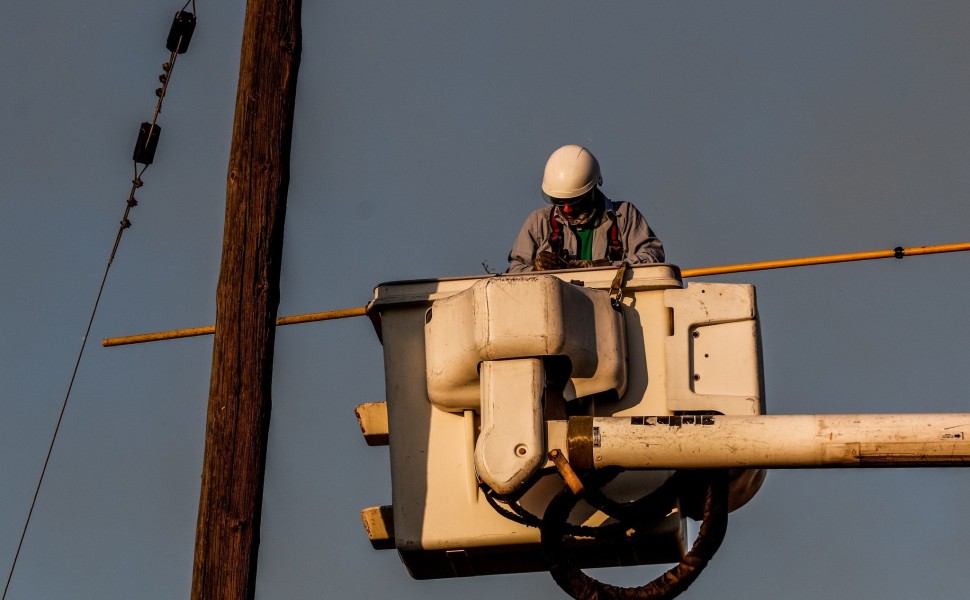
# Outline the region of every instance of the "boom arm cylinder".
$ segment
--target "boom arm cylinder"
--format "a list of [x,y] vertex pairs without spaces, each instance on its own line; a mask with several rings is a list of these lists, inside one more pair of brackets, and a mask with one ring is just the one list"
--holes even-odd
[[[592,445],[578,441],[580,436],[569,435],[570,460],[588,461],[596,467],[617,466],[634,469],[806,468],[970,466],[970,414],[952,414],[791,415],[752,416],[730,415],[703,415],[640,417],[610,417],[587,419],[583,426],[591,429],[582,433],[592,438]],[[570,432],[577,431],[571,422]]]

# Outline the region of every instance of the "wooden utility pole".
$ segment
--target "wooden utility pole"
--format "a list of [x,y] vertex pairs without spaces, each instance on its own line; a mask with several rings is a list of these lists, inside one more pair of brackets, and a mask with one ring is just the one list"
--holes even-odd
[[227,189],[223,253],[217,292],[217,308],[203,470],[191,592],[192,600],[250,599],[254,598],[264,471],[271,407],[271,385],[281,259],[296,85],[301,51],[300,0],[248,0],[245,18]]

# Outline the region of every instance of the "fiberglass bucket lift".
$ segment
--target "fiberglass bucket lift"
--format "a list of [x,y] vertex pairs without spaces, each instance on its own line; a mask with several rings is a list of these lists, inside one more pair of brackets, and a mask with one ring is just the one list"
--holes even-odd
[[[549,468],[548,451],[558,448],[581,473],[598,461],[578,448],[595,449],[600,433],[592,424],[594,416],[639,420],[642,426],[672,427],[707,414],[761,415],[763,411],[757,317],[752,285],[694,283],[684,289],[676,266],[648,265],[628,268],[611,299],[610,290],[618,271],[614,268],[379,284],[369,310],[384,344],[387,391],[387,418],[392,470],[393,508],[365,510],[366,523],[380,547],[396,547],[411,575],[419,579],[548,569],[540,544],[540,530],[495,510],[495,497],[515,503],[515,510],[541,517],[562,486],[561,477]],[[685,527],[677,495],[669,495],[650,516],[650,524],[617,539],[584,538],[569,541],[569,551],[583,567],[679,562],[685,554]],[[636,500],[668,480],[673,473],[663,470],[623,476],[612,473],[605,494],[620,501]],[[739,507],[752,497],[763,479],[763,470],[733,471],[730,488],[731,508]],[[598,526],[613,519],[583,502],[572,514],[577,525]],[[565,413],[579,413],[567,422]]]
[[[393,506],[364,509],[361,514],[375,548],[396,548],[410,574],[418,579],[548,570],[571,596],[582,599],[598,588],[607,597],[672,598],[693,581],[723,539],[727,512],[741,507],[759,490],[767,467],[820,466],[929,466],[962,464],[970,459],[970,448],[962,431],[970,428],[969,415],[765,416],[758,319],[753,285],[692,282],[684,288],[677,267],[663,264],[386,283],[377,286],[368,310],[384,348],[387,403],[358,406],[358,416],[369,444],[390,443]],[[640,588],[615,588],[586,577],[581,568],[676,562],[667,574]],[[702,521],[697,541],[687,550],[685,516]]]

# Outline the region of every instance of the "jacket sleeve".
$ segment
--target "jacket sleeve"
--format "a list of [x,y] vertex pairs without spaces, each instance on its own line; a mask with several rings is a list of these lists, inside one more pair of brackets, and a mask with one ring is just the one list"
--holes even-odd
[[662,243],[656,236],[641,213],[631,203],[624,203],[623,210],[627,213],[623,228],[624,244],[626,251],[626,261],[632,264],[647,263],[664,263],[665,255]]
[[506,273],[527,272],[533,270],[534,259],[541,242],[540,238],[541,234],[537,212],[533,212],[526,218],[508,256],[509,265]]

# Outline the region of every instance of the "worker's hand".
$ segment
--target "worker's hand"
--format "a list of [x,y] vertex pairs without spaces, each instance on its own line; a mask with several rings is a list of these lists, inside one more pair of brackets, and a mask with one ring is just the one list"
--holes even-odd
[[603,266],[611,265],[608,259],[587,260],[577,259],[573,259],[566,262],[568,268],[583,268]]
[[534,270],[539,271],[559,269],[565,268],[566,264],[564,260],[555,254],[549,251],[542,251],[535,257],[533,265]]

